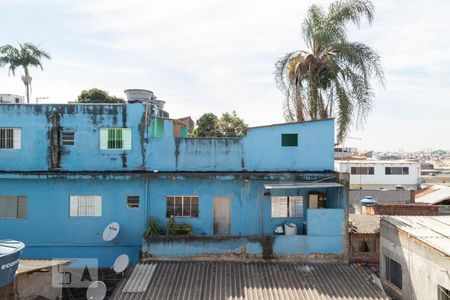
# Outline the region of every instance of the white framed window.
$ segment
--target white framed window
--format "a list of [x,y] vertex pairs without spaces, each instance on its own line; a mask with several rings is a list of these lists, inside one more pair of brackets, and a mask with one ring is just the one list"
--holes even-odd
[[167,208],[166,211],[166,217],[172,217],[170,216],[181,217],[198,217],[199,211],[198,206],[199,200],[199,196],[167,196],[166,199]]
[[86,216],[91,217],[97,217],[102,216],[102,196],[70,196],[70,217],[82,217]]
[[132,146],[131,135],[131,128],[100,128],[100,150],[131,150]]
[[27,218],[27,196],[0,196],[0,219],[23,219]]
[[0,128],[0,150],[5,149],[21,149],[21,128]]
[[298,217],[303,217],[303,196],[271,196],[271,214],[272,218],[277,218]]

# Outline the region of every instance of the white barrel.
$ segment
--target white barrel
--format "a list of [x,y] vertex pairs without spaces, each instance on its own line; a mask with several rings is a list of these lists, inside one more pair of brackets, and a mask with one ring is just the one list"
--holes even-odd
[[297,225],[293,223],[286,223],[284,226],[285,235],[297,235]]

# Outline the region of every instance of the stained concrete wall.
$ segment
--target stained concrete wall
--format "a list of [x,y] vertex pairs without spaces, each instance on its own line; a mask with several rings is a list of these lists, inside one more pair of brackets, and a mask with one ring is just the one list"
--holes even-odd
[[[173,120],[163,119],[164,129],[161,137],[152,137],[150,127],[152,116],[145,112],[145,106],[141,104],[88,104],[44,105],[4,104],[0,106],[0,127],[13,128],[22,128],[22,149],[0,149],[0,171],[45,171],[49,170],[68,171],[172,171],[312,171],[333,170],[334,128],[334,120],[325,120],[313,122],[284,124],[250,129],[246,136],[239,138],[174,138],[173,133]],[[131,150],[100,150],[100,132],[101,128],[130,128],[132,137]],[[298,133],[298,147],[281,147],[281,137],[283,133]],[[63,145],[58,138],[61,130],[75,131],[75,145]],[[52,164],[52,155],[56,155],[58,162]]]
[[[419,299],[438,299],[438,284],[450,291],[450,258],[442,253],[437,251],[423,243],[409,236],[386,221],[382,220],[380,227],[380,243],[381,247],[380,264],[380,275],[382,283],[389,294],[396,299]],[[401,291],[396,288],[386,280],[386,256],[387,256],[402,265],[402,287]]]

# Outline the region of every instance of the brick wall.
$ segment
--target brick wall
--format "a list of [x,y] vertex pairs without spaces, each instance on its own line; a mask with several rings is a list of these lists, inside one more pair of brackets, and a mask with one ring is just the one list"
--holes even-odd
[[[370,234],[366,233],[350,233],[349,236],[349,261],[357,263],[366,263],[379,264],[380,240],[379,233]],[[373,243],[374,247],[374,251],[364,252],[358,251],[361,241],[367,241],[365,242]]]
[[378,204],[373,206],[366,206],[365,209],[366,214],[371,215],[408,215],[427,216],[446,215],[450,214],[450,206],[438,205],[414,204]]

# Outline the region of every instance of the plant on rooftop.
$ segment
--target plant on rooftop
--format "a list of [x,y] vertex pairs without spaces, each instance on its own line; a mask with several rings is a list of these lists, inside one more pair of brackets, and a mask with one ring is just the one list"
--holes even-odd
[[123,103],[126,102],[122,99],[118,97],[112,96],[106,91],[96,88],[92,88],[87,90],[83,90],[78,97],[76,102],[79,103]]
[[42,60],[51,58],[47,52],[35,45],[30,43],[19,43],[17,48],[9,44],[0,46],[0,67],[9,66],[8,74],[15,76],[15,72],[17,68],[22,67],[24,71],[24,74],[21,78],[26,88],[26,93],[27,103],[30,103],[32,77],[30,76],[29,67],[38,67],[43,70],[42,64]]
[[150,217],[148,221],[148,226],[145,235],[150,236],[157,236],[161,234],[161,229],[158,220],[154,217]]
[[342,142],[349,130],[352,123],[363,124],[373,106],[374,93],[371,84],[371,79],[376,79],[383,85],[383,74],[379,55],[372,49],[363,43],[349,41],[347,34],[347,24],[353,24],[359,26],[362,18],[366,18],[370,24],[374,16],[374,5],[368,0],[343,0],[331,3],[327,11],[317,5],[311,5],[302,26],[302,35],[309,50],[299,50],[288,53],[276,63],[275,77],[278,88],[284,93],[285,97],[283,108],[286,121],[291,122],[303,122],[309,120],[325,119],[336,116],[338,125],[337,136],[338,142]]
[[167,222],[167,235],[172,235],[170,236],[177,235],[192,235],[193,231],[191,225],[185,223],[179,224],[177,224],[173,216],[171,216]]
[[199,118],[196,123],[197,125],[191,136],[194,137],[238,137],[242,136],[246,134],[248,130],[248,126],[243,119],[238,116],[234,110],[232,113],[223,113],[220,119],[212,113],[206,113]]

